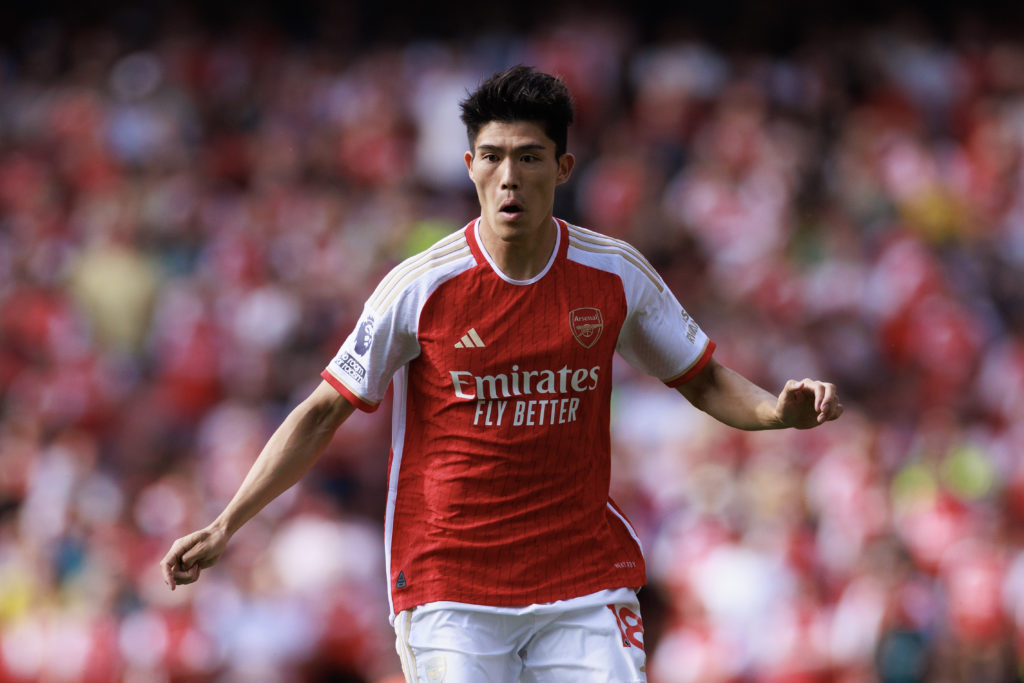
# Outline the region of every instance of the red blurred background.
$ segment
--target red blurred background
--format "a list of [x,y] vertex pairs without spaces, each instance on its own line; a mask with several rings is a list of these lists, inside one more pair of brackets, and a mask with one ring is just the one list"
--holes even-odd
[[562,218],[629,240],[645,252],[719,347],[718,357],[774,391],[789,377],[826,377],[840,386],[847,412],[841,421],[808,433],[745,434],[716,425],[657,382],[620,365],[614,405],[615,497],[642,533],[652,583],[641,593],[651,683],[1017,681],[1024,650],[1024,67],[1020,7],[866,3],[854,9],[791,3],[720,2],[665,11],[647,3],[428,7],[424,4],[260,3],[243,5],[7,3],[0,26],[0,681],[393,681],[399,672],[383,586],[382,530],[389,410],[350,419],[312,474],[238,533],[225,559],[195,586],[169,592],[156,566],[172,538],[208,522],[224,505],[274,426],[315,383],[378,280],[395,263],[477,215],[461,156],[466,144],[456,104],[481,78],[512,63],[530,63],[567,79],[580,112],[569,143],[579,162],[555,207]]

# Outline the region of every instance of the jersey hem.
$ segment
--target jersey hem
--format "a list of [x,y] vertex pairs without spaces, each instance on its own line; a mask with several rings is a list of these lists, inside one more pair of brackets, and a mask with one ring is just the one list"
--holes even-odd
[[628,597],[635,597],[640,587],[620,586],[622,587],[600,589],[594,592],[571,598],[511,607],[465,602],[441,600],[418,604],[415,609],[428,611],[444,609],[450,609],[498,614],[514,615],[541,614],[548,612],[568,610],[622,602]]
[[638,592],[646,583],[646,569],[642,561],[637,568],[623,572],[620,581],[607,582],[601,581],[579,586],[579,590],[568,593],[556,591],[503,592],[486,595],[474,595],[470,592],[462,591],[456,596],[451,589],[426,588],[415,595],[403,594],[405,589],[391,589],[393,615],[409,609],[436,602],[446,602],[474,605],[484,608],[507,609],[517,609],[532,605],[560,603],[586,597],[605,590],[613,590],[625,587]]

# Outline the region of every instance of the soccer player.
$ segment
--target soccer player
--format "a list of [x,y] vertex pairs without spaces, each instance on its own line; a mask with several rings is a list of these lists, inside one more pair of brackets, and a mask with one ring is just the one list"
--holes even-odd
[[221,556],[230,537],[265,505],[300,479],[353,410],[376,410],[390,383],[394,382],[393,425],[385,524],[385,547],[392,620],[407,681],[464,682],[645,681],[642,625],[636,592],[645,582],[645,562],[634,529],[609,496],[610,460],[609,408],[613,353],[680,392],[692,405],[739,429],[810,428],[838,418],[843,411],[832,383],[791,379],[776,397],[711,358],[715,347],[642,255],[628,244],[553,217],[554,190],[571,176],[575,158],[566,151],[567,130],[574,116],[571,96],[560,79],[519,65],[491,77],[461,103],[470,146],[464,159],[480,203],[480,217],[392,270],[371,295],[354,330],[322,374],[323,382],[287,417],[268,442],[228,506],[209,526],[175,541],[161,564],[170,587],[193,582]]

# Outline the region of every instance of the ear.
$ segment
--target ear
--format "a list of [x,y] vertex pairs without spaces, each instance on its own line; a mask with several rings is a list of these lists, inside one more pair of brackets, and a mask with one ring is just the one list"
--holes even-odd
[[466,151],[464,155],[464,161],[470,178],[473,178],[472,166],[473,156],[472,152]]
[[558,159],[558,173],[556,177],[556,184],[562,184],[568,180],[575,165],[575,157],[569,153],[565,153]]

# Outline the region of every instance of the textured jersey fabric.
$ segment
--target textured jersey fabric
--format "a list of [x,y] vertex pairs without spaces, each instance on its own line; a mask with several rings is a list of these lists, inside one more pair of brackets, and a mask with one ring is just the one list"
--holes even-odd
[[715,347],[641,255],[626,243],[557,220],[557,245],[544,271],[529,281],[511,281],[495,267],[479,241],[477,220],[391,270],[368,301],[359,322],[322,376],[361,410],[375,410],[393,379],[394,406],[385,535],[392,613],[440,600],[496,606],[516,606],[564,600],[610,588],[639,586],[645,583],[644,557],[631,524],[609,498],[610,460],[609,409],[613,355],[617,352],[630,364],[672,386],[684,383],[705,365]]

